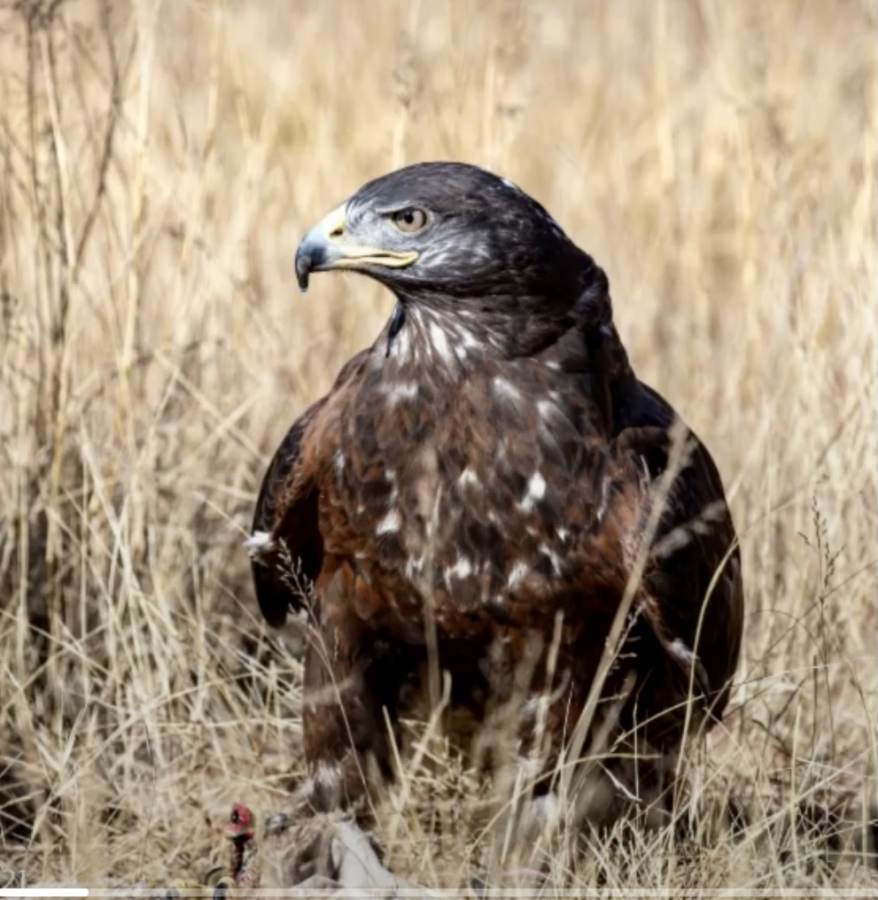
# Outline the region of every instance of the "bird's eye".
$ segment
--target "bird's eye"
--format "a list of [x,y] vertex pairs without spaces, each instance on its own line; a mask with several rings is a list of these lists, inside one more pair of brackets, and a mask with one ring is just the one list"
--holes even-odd
[[427,215],[423,210],[413,207],[407,207],[392,214],[391,219],[394,225],[401,231],[405,233],[415,233],[423,229],[427,222]]

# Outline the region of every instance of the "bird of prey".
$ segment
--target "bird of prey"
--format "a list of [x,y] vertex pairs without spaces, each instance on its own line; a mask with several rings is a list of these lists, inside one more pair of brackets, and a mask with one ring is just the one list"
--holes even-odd
[[450,686],[446,700],[477,733],[499,708],[516,710],[513,758],[531,778],[533,802],[550,800],[558,789],[561,753],[592,760],[589,799],[564,810],[590,822],[609,822],[624,806],[660,807],[686,735],[702,733],[722,717],[739,654],[743,617],[743,595],[737,539],[717,469],[707,449],[661,396],[636,377],[614,324],[607,276],[534,199],[504,177],[461,163],[424,163],[403,168],[365,184],[307,233],[296,252],[295,269],[303,290],[313,272],[352,271],[377,279],[396,296],[394,311],[372,345],[343,365],[330,392],[307,408],[282,441],[263,480],[249,544],[259,607],[270,624],[280,626],[290,611],[306,609],[311,631],[305,655],[303,730],[309,778],[299,795],[314,811],[356,807],[372,777],[392,774],[387,722],[396,727],[416,687],[425,690],[431,657]]

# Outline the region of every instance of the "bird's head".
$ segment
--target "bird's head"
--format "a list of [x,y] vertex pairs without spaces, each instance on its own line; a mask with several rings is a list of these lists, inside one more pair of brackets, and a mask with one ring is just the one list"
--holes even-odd
[[240,842],[248,841],[254,837],[253,815],[250,809],[242,803],[234,803],[230,816],[224,827],[224,833],[227,838],[233,841]]
[[591,260],[573,244],[543,207],[511,182],[472,165],[445,162],[410,165],[366,184],[309,231],[298,248],[295,265],[300,288],[306,289],[311,272],[342,270],[362,272],[382,282],[404,301],[472,298],[536,296],[558,296],[559,285],[569,287]]

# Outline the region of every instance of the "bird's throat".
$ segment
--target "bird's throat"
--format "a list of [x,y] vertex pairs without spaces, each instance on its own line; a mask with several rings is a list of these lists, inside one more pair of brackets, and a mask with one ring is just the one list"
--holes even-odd
[[[496,298],[461,300],[452,307],[416,302],[398,302],[376,345],[382,365],[391,371],[402,369],[428,370],[434,379],[455,381],[474,366],[491,361],[501,361],[541,354],[563,339],[576,325],[576,318],[566,309],[560,309],[548,303],[540,305],[536,298],[507,298],[495,308]],[[507,308],[517,303],[520,308],[511,315]]]

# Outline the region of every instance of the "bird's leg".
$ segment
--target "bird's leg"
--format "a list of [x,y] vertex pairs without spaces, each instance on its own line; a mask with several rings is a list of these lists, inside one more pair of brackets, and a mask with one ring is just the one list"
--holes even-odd
[[303,710],[304,741],[309,777],[299,790],[297,798],[315,812],[328,812],[337,810],[364,811],[356,809],[372,784],[381,781],[389,767],[389,749],[379,699],[375,696],[366,670],[355,654],[346,653],[338,644],[338,635],[331,634],[327,640],[311,640],[306,653]]
[[321,600],[308,631],[304,670],[303,699],[303,727],[304,747],[309,777],[298,793],[297,799],[313,812],[350,811],[362,816],[370,785],[379,785],[390,773],[390,746],[382,709],[386,705],[393,713],[394,691],[398,690],[400,673],[383,666],[383,644],[377,632],[357,607],[357,580],[350,566],[328,567],[314,588]]
[[422,890],[398,878],[383,865],[378,855],[376,846],[370,835],[348,818],[330,814],[314,816],[294,826],[288,821],[282,830],[279,825],[279,817],[269,824],[269,832],[266,837],[267,876],[271,883],[281,887],[294,887],[300,891],[363,890],[385,889],[389,892],[378,896],[396,896],[398,890],[420,891],[419,896],[429,896],[429,891]]
[[384,686],[376,669],[370,633],[362,631],[354,619],[334,623],[331,619],[312,628],[306,652],[303,697],[304,746],[309,776],[296,792],[293,812],[272,817],[267,826],[273,842],[286,848],[281,856],[284,884],[313,888],[329,881],[345,887],[361,888],[401,885],[397,878],[382,866],[375,851],[364,855],[363,849],[370,841],[353,820],[369,814],[366,805],[370,786],[380,782],[389,772],[389,745],[381,708],[386,700]]
[[530,878],[540,878],[539,866],[540,860],[564,819],[553,777],[555,766],[562,747],[565,717],[570,703],[570,680],[564,677],[553,691],[541,684],[533,685],[525,695],[514,733],[515,752],[498,771],[496,783],[497,795],[506,807],[497,815],[492,865],[495,875],[507,880],[511,869]]
[[[525,704],[518,734],[518,752],[511,768],[513,783],[511,813],[506,819],[500,858],[504,860],[517,856],[521,863],[532,864],[563,827],[577,829],[584,824],[603,826],[615,820],[632,799],[632,793],[624,788],[629,779],[618,770],[631,762],[629,744],[620,745],[620,713],[630,690],[630,680],[614,673],[594,713],[585,744],[572,760],[570,741],[586,705],[581,682],[566,676],[559,677],[554,690],[534,687]],[[575,766],[576,777],[571,781],[561,776],[561,770],[572,771]]]

